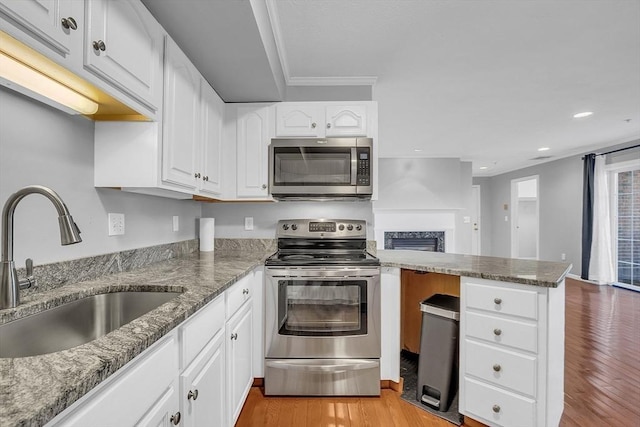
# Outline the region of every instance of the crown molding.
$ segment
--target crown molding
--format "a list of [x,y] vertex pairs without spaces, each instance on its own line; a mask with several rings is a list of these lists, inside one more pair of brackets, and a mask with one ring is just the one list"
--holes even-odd
[[277,11],[277,0],[265,0],[265,2],[275,41],[276,49],[284,76],[284,79],[287,86],[374,86],[377,81],[377,76],[332,77],[291,77],[291,75],[285,50],[283,37]]

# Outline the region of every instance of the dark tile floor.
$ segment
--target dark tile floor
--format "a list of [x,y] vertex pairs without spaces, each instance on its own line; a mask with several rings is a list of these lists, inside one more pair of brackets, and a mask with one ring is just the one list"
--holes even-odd
[[418,355],[406,351],[402,351],[401,356],[401,367],[400,374],[404,381],[404,387],[401,396],[401,398],[411,404],[457,425],[462,425],[463,417],[458,411],[458,393],[456,392],[455,396],[447,412],[440,412],[416,400],[416,396],[418,377],[418,363],[419,359]]

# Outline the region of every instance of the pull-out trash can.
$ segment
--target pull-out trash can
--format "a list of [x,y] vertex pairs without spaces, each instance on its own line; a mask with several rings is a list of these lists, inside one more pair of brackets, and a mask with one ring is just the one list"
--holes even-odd
[[421,302],[420,307],[422,315],[420,350],[418,369],[417,400],[430,407],[443,412],[447,411],[457,390],[459,311],[459,297],[441,294],[436,294]]

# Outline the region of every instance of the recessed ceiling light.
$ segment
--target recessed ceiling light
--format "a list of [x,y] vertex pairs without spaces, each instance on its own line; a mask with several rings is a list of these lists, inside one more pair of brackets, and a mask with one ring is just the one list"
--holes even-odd
[[593,114],[593,112],[583,112],[572,115],[575,118],[582,118],[587,117]]
[[550,150],[550,148],[548,147],[542,147],[537,149],[539,150],[537,151],[541,152]]
[[424,150],[420,149],[414,149],[414,152],[421,152]]
[[482,166],[478,169],[483,170],[485,170],[489,168],[486,166]]

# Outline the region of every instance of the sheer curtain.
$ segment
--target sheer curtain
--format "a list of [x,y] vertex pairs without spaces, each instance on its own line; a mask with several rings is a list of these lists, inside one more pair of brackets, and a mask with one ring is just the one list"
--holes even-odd
[[610,202],[608,180],[607,173],[605,169],[605,156],[597,156],[595,161],[594,180],[593,234],[591,250],[591,261],[589,267],[589,279],[600,284],[611,284],[614,280],[614,263],[612,251],[612,244],[610,214]]

